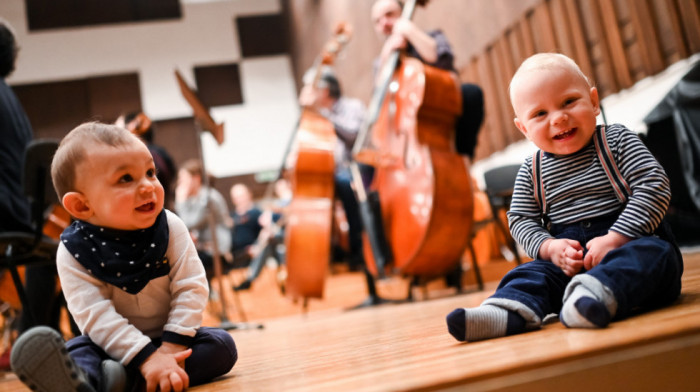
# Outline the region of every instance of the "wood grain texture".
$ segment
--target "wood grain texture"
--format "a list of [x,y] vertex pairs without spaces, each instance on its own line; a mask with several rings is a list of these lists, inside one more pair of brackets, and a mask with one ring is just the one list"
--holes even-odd
[[[486,291],[396,305],[387,305],[351,311],[335,308],[266,320],[262,330],[241,330],[232,332],[239,351],[239,361],[228,375],[209,384],[189,389],[198,392],[223,391],[343,391],[454,390],[519,390],[614,390],[622,386],[637,386],[627,390],[651,390],[662,385],[672,386],[674,390],[692,390],[700,380],[700,375],[688,369],[695,365],[700,354],[700,253],[685,255],[686,265],[681,298],[672,306],[617,322],[602,330],[567,329],[555,319],[540,330],[519,335],[471,343],[458,343],[446,332],[445,317],[453,308],[478,306],[495,288],[491,284]],[[28,391],[11,374],[0,380],[0,391]]]

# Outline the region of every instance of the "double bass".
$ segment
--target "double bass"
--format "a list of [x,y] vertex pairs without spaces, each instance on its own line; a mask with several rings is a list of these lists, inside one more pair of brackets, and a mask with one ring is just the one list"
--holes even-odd
[[[461,111],[461,95],[459,83],[454,73],[423,64],[420,60],[402,55],[399,51],[394,51],[385,63],[370,101],[369,112],[353,148],[356,161],[375,166],[375,175],[369,189],[364,188],[355,163],[351,169],[366,233],[365,256],[368,268],[376,276],[382,277],[386,273],[429,279],[445,275],[457,266],[468,243],[473,217],[473,198],[468,160],[456,152],[454,142],[455,122]],[[411,18],[416,5],[416,0],[405,3],[401,18]]]
[[[294,154],[290,156],[290,166],[287,170],[293,195],[291,202],[285,211],[285,240],[287,273],[286,293],[294,299],[303,298],[305,305],[308,298],[322,298],[325,280],[331,256],[332,228],[334,205],[334,177],[335,165],[334,150],[337,143],[337,137],[332,123],[312,108],[304,107],[295,133],[292,138]],[[319,82],[323,66],[330,66],[338,52],[349,40],[350,31],[347,25],[341,23],[337,27],[331,40],[327,43],[315,63],[314,87]]]

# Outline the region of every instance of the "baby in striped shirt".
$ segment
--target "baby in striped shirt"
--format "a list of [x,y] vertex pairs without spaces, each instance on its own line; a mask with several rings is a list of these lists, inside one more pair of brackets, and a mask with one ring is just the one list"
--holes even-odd
[[636,134],[619,124],[596,125],[596,116],[601,112],[598,92],[574,61],[562,54],[542,53],[527,58],[516,72],[510,84],[510,97],[516,117],[514,121],[518,129],[541,150],[523,162],[515,183],[513,199],[508,215],[511,234],[534,260],[516,267],[504,276],[495,293],[476,308],[456,309],[447,316],[448,331],[459,341],[473,341],[515,334],[540,328],[546,315],[557,314],[564,325],[571,328],[604,328],[613,320],[622,319],[638,311],[667,305],[677,299],[681,291],[682,256],[664,219],[671,195],[668,176]]

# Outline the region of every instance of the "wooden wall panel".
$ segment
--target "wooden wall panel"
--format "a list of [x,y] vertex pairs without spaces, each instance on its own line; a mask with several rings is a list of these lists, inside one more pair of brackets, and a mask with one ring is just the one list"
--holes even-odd
[[610,63],[616,79],[618,88],[627,88],[632,85],[626,53],[621,37],[617,11],[612,0],[598,0],[599,8],[602,21],[603,35],[605,39],[607,51],[607,56],[610,56]]
[[490,94],[485,94],[485,105],[490,127],[489,134],[492,148],[497,151],[504,148],[507,145],[505,140],[503,131],[507,125],[502,114],[500,100],[498,91],[499,87],[498,81],[498,77],[495,72],[494,65],[495,60],[493,45],[487,51],[481,64],[481,74],[482,88],[486,91],[490,91]]
[[151,0],[145,1],[123,0],[25,0],[29,30],[36,30],[119,23],[150,20],[181,18],[180,0]]
[[552,0],[550,3],[550,11],[552,23],[553,33],[556,43],[557,52],[563,53],[570,57],[575,58],[575,52],[573,44],[572,31],[570,28],[570,24],[566,10],[565,5],[563,0]]
[[593,74],[590,53],[589,53],[586,42],[583,25],[581,19],[581,14],[578,10],[577,5],[577,0],[565,0],[563,5],[567,16],[566,17],[570,30],[574,54],[573,58],[577,61],[583,72],[591,78]]
[[264,15],[244,16],[236,18],[236,25],[238,29],[238,34],[241,44],[241,51],[243,56],[247,58],[251,57],[271,55],[284,54],[289,52],[287,36],[285,33],[288,29],[285,23],[284,17],[280,14],[272,14],[270,15]]
[[602,97],[608,95],[620,89],[616,79],[611,62],[610,53],[607,43],[604,36],[605,32],[600,17],[600,9],[596,1],[578,0],[578,8],[582,15],[582,23],[586,40],[587,50],[590,54],[592,72],[589,76],[597,86]]
[[230,63],[228,64],[223,64],[203,66],[198,66],[194,68],[194,72],[198,95],[204,105],[209,108],[216,106],[232,105],[243,103],[243,99],[239,67],[237,63]]
[[115,75],[91,78],[86,80],[86,88],[89,99],[89,111],[91,118],[104,122],[113,122],[122,114],[138,111],[142,110],[139,76],[135,73],[131,74]]
[[682,21],[683,31],[690,53],[695,53],[700,52],[700,5],[698,4],[698,0],[678,0],[678,7]]
[[662,71],[665,67],[659,41],[659,36],[652,27],[654,21],[648,1],[631,0],[627,0],[630,11],[631,22],[632,22],[637,39],[637,47],[644,70],[645,77]]
[[558,50],[554,36],[554,32],[550,13],[546,3],[543,3],[535,8],[533,15],[528,20],[531,26],[537,52],[553,52]]
[[660,42],[665,64],[671,64],[679,60],[688,56],[687,51],[683,42],[682,33],[680,26],[680,20],[678,16],[678,11],[674,0],[650,0],[653,15],[655,19],[654,24],[657,30],[657,34],[661,37]]
[[89,102],[84,80],[75,80],[50,83],[12,86],[23,106],[31,122],[35,138],[53,138],[60,139],[73,128],[83,122],[90,120]]
[[113,122],[122,113],[141,110],[140,87],[137,73],[108,75],[98,77],[23,85],[14,85],[13,88],[21,102],[31,122],[36,137],[62,138],[72,129],[83,122],[92,121]]

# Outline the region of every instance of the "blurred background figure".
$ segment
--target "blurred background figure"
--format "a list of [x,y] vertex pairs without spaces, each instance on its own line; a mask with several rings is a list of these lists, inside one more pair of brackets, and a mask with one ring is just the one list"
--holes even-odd
[[[334,176],[335,192],[336,197],[342,202],[349,228],[350,253],[347,257],[347,262],[351,270],[360,270],[364,265],[364,260],[362,248],[362,223],[358,203],[352,187],[352,178],[349,167],[351,159],[351,151],[364,120],[366,109],[365,105],[358,99],[343,96],[339,82],[331,67],[325,66],[321,70],[320,78],[315,86],[313,82],[316,69],[312,68],[305,73],[303,80],[304,84],[299,97],[299,102],[301,106],[315,109],[332,123],[337,137],[337,143],[334,154],[336,167]],[[369,184],[373,171],[371,166],[359,164],[365,185]]]
[[[211,278],[213,271],[213,261],[215,241],[219,253],[222,257],[222,262],[230,261],[231,238],[230,231],[231,222],[226,201],[220,193],[212,187],[211,182],[209,187],[204,186],[202,180],[204,175],[202,165],[198,159],[186,161],[179,170],[175,195],[175,211],[189,229],[209,278]],[[215,239],[211,232],[212,221],[215,232]]]
[[[0,233],[19,232],[33,233],[30,215],[30,202],[24,195],[22,180],[24,161],[24,154],[27,146],[33,138],[32,127],[22,106],[10,86],[6,83],[6,79],[15,69],[15,64],[19,50],[14,34],[10,26],[0,17],[0,198]],[[19,334],[35,325],[47,325],[59,331],[60,297],[56,295],[56,278],[57,274],[55,265],[34,265],[30,264],[25,269],[25,289],[32,317],[27,309],[20,310]],[[9,369],[9,348],[0,357],[0,369]],[[15,295],[15,288],[11,280],[0,279],[10,287],[2,287],[3,291]],[[9,272],[3,268],[0,272],[0,277]],[[0,297],[0,303],[6,301]]]
[[[280,179],[275,182],[274,188],[276,197],[260,216],[258,221],[261,227],[258,237],[252,247],[253,258],[251,261],[246,273],[246,279],[240,284],[232,288],[236,291],[245,290],[250,288],[252,283],[260,274],[267,261],[272,257],[276,263],[278,268],[284,264],[284,211],[291,201],[293,195],[289,183],[286,179]],[[278,281],[285,278],[278,275]]]
[[255,204],[250,190],[245,184],[234,184],[230,190],[230,197],[235,209],[231,213],[231,219],[233,223],[230,234],[231,244],[231,252],[233,256],[233,268],[247,267],[250,263],[253,256],[253,245],[256,241],[262,229],[260,222],[259,222],[262,212]]

